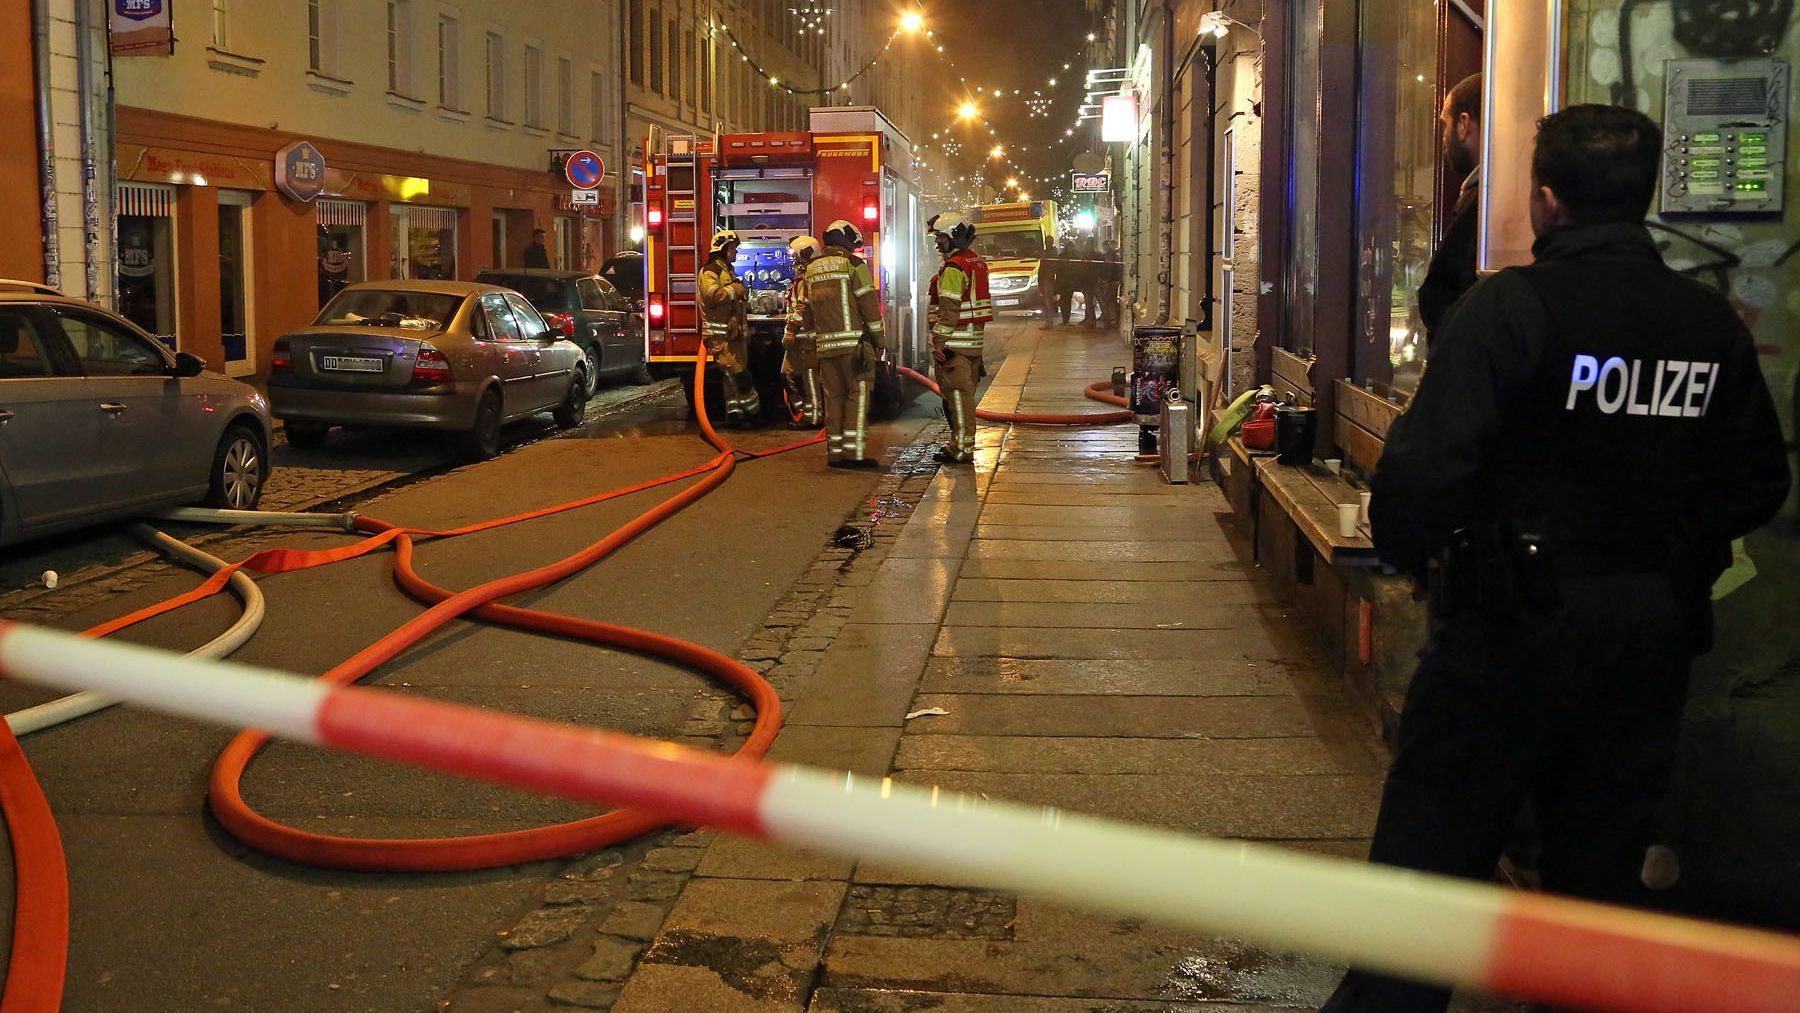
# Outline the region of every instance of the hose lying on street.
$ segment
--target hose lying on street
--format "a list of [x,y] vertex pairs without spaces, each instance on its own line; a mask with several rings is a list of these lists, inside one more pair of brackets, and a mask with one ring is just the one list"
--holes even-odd
[[[715,431],[704,408],[704,356],[696,362],[697,413],[703,437],[718,453],[702,465],[562,504],[444,531],[402,527],[358,515],[276,515],[274,523],[311,527],[347,526],[368,536],[350,545],[324,550],[275,549],[259,551],[240,563],[222,564],[200,587],[83,631],[83,638],[101,638],[218,593],[230,584],[255,598],[258,623],[261,598],[247,574],[289,572],[351,559],[394,545],[396,582],[408,593],[433,604],[428,610],[325,674],[320,682],[341,685],[357,681],[442,626],[462,615],[660,657],[721,680],[745,695],[756,711],[752,731],[734,755],[752,760],[765,754],[780,726],[780,698],[761,675],[735,659],[677,638],[593,620],[497,604],[497,599],[552,584],[587,568],[723,484],[734,471],[738,457],[758,459],[821,443],[824,434],[768,450],[738,452]],[[261,733],[245,732],[232,741],[216,763],[209,785],[209,806],[225,828],[252,846],[289,860],[334,868],[372,870],[459,870],[497,867],[592,850],[632,838],[670,823],[670,814],[629,808],[552,826],[459,838],[380,840],[316,834],[271,821],[250,807],[238,788],[247,764],[268,740]],[[0,728],[0,798],[12,843],[16,885],[12,951],[0,1013],[51,1013],[60,1008],[67,958],[69,910],[66,863],[52,813],[14,735]],[[541,567],[455,593],[427,582],[411,567],[416,538],[451,538],[561,513],[692,478],[700,479],[575,554]],[[185,512],[182,519],[235,523],[256,522],[259,514]],[[242,620],[207,649],[234,648],[248,637]],[[157,543],[191,560],[204,555],[163,534]],[[214,683],[202,681],[188,687],[198,697],[215,691]],[[102,693],[89,701],[111,702]]]
[[[239,597],[243,606],[239,619],[220,636],[189,653],[193,657],[217,659],[229,656],[251,638],[262,624],[266,605],[261,591],[245,572],[234,571],[227,576],[227,584]],[[79,693],[8,714],[5,721],[14,736],[25,736],[109,708],[115,701],[94,693]],[[210,574],[216,574],[228,567],[226,562],[146,525],[133,524],[131,531],[160,550]]]
[[[1088,413],[1037,413],[1003,412],[977,408],[975,413],[977,418],[986,421],[1040,425],[1106,425],[1133,421],[1135,417],[1131,411]],[[1128,401],[1109,392],[1110,382],[1103,381],[1087,387],[1083,392],[1089,399],[1124,406]],[[941,390],[932,379],[913,369],[903,366],[898,368],[899,373],[921,384],[941,396]]]
[[984,888],[1024,894],[1136,921],[1151,922],[1455,987],[1470,987],[1564,1007],[1650,1013],[1791,1013],[1800,994],[1800,938],[1537,893],[1246,841],[1224,840],[816,768],[756,762],[624,735],[412,696],[377,687],[334,687],[273,670],[228,663],[203,664],[141,646],[81,640],[43,629],[0,623],[0,666],[11,676],[60,687],[99,689],[167,713],[234,727],[259,726],[284,739],[600,805],[625,804],[678,821]]

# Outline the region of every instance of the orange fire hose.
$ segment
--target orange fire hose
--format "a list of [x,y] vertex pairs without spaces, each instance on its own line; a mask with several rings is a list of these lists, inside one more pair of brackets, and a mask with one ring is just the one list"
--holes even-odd
[[[1129,411],[1089,413],[1033,413],[1001,412],[977,408],[976,417],[984,421],[1045,425],[1105,425],[1134,421],[1135,415]],[[1092,400],[1123,406],[1129,401],[1110,392],[1110,381],[1101,381],[1084,388],[1084,395]],[[925,386],[941,397],[942,391],[932,379],[910,368],[901,366],[898,372]]]
[[[721,485],[734,472],[737,456],[758,459],[822,442],[823,435],[763,451],[737,451],[715,431],[704,409],[704,357],[696,362],[696,399],[702,435],[719,453],[703,465],[563,504],[445,531],[404,528],[371,518],[359,518],[357,527],[373,536],[330,551],[266,550],[216,573],[197,588],[83,632],[99,638],[219,592],[236,571],[289,572],[354,558],[393,543],[396,581],[409,595],[432,603],[431,608],[321,676],[340,685],[356,681],[454,619],[466,614],[512,627],[557,635],[661,657],[719,679],[745,695],[757,711],[752,731],[734,756],[759,759],[773,742],[781,721],[779,696],[758,673],[734,659],[695,644],[646,630],[495,603],[499,598],[546,586],[587,568]],[[548,827],[459,838],[392,840],[349,838],[309,833],[271,821],[248,806],[239,789],[242,772],[268,739],[246,731],[231,742],[216,763],[209,785],[209,804],[222,826],[249,845],[292,861],[335,868],[394,871],[461,870],[501,866],[578,853],[626,840],[667,824],[667,817],[630,808]],[[52,1013],[60,1007],[67,962],[69,899],[66,862],[51,810],[12,732],[0,721],[0,807],[5,811],[14,857],[16,892],[12,948],[0,1013]],[[413,569],[414,537],[451,538],[585,506],[697,476],[701,479],[583,549],[554,563],[456,593],[429,583]]]

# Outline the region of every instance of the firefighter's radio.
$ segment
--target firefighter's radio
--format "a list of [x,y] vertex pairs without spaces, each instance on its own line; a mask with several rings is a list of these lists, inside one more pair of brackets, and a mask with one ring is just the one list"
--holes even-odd
[[1664,120],[1665,148],[1660,210],[1664,214],[1779,214],[1784,205],[1784,170],[1790,82],[1788,62],[1781,58],[1727,60],[1683,59],[1666,61]]

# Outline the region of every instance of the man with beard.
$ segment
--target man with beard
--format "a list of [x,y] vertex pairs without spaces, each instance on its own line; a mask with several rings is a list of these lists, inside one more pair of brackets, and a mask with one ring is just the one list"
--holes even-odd
[[1478,217],[1476,209],[1480,180],[1482,78],[1477,73],[1456,84],[1446,97],[1440,118],[1444,131],[1442,148],[1448,177],[1462,181],[1449,226],[1430,263],[1425,279],[1418,292],[1419,308],[1428,343],[1433,340],[1448,309],[1477,282],[1476,257]]

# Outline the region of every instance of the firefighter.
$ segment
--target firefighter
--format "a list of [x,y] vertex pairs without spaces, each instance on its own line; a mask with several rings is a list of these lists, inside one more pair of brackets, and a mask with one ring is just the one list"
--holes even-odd
[[819,393],[816,345],[813,334],[801,327],[801,308],[806,299],[806,268],[821,252],[821,244],[811,236],[801,236],[792,240],[788,246],[793,264],[794,280],[791,288],[786,328],[783,336],[784,356],[782,368],[790,418],[790,427],[796,429],[817,429],[821,424],[821,407]]
[[719,367],[727,423],[742,428],[753,424],[761,410],[760,398],[748,368],[748,290],[735,274],[733,265],[741,239],[733,230],[721,230],[712,237],[709,259],[697,274],[697,286],[701,304],[703,335],[706,351]]
[[878,462],[866,457],[866,419],[875,368],[886,340],[874,281],[866,264],[853,252],[862,245],[862,235],[849,221],[837,220],[824,233],[825,250],[809,264],[805,278],[805,299],[800,304],[800,331],[814,335],[820,386],[823,396],[829,467],[858,469],[879,467]]
[[926,224],[945,263],[930,284],[929,308],[932,348],[936,377],[950,426],[950,444],[936,453],[936,459],[947,464],[972,462],[976,436],[975,393],[982,369],[985,324],[992,319],[986,260],[970,249],[975,236],[973,225],[961,213],[949,212],[934,217]]

